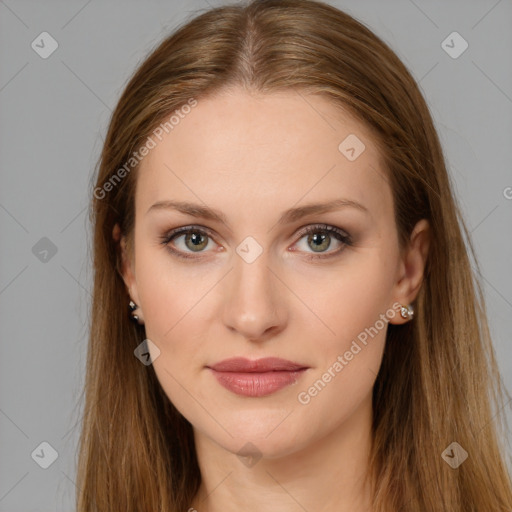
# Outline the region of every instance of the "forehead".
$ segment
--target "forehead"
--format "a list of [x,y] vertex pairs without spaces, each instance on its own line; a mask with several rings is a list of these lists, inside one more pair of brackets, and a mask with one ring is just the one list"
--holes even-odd
[[227,212],[231,204],[239,215],[255,213],[254,204],[271,209],[284,209],[300,201],[331,200],[341,196],[360,202],[374,202],[380,196],[375,213],[382,213],[391,197],[381,162],[380,154],[369,129],[363,124],[325,98],[294,91],[268,94],[255,94],[240,90],[234,90],[212,97],[197,100],[197,105],[179,117],[179,121],[158,138],[153,136],[156,145],[142,161],[138,175],[136,206],[142,215],[154,202],[173,199],[200,201]]

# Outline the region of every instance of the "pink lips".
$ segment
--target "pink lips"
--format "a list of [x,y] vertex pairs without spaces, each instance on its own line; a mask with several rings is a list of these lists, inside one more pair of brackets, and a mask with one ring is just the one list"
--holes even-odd
[[299,377],[308,367],[293,362],[278,358],[270,357],[256,360],[251,360],[243,358],[234,358],[225,360],[208,367],[217,379],[219,383],[227,389],[239,395],[254,397],[266,396],[275,392],[295,382]]

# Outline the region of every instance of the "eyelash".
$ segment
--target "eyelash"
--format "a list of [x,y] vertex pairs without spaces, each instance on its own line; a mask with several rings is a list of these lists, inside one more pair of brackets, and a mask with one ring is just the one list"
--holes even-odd
[[[325,224],[319,224],[315,225],[311,225],[300,231],[297,235],[300,241],[306,235],[317,232],[326,232],[334,235],[337,240],[342,242],[343,246],[337,250],[328,253],[316,255],[312,254],[306,256],[306,259],[313,260],[326,259],[336,256],[343,251],[344,247],[352,245],[352,239],[349,235],[337,227]],[[161,244],[165,246],[173,254],[184,259],[197,259],[197,256],[191,256],[172,248],[169,243],[180,235],[192,233],[198,233],[202,235],[206,235],[213,240],[212,234],[208,229],[197,226],[185,226],[172,230],[161,237]]]

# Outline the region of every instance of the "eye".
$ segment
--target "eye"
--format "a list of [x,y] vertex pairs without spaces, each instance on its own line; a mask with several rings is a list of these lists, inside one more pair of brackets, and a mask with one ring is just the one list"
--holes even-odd
[[[179,257],[186,258],[194,258],[194,256],[188,254],[191,252],[196,253],[206,252],[204,249],[212,244],[208,243],[212,240],[211,234],[207,231],[194,226],[185,226],[171,231],[162,237],[161,243],[167,247],[169,251]],[[172,246],[178,246],[177,250]],[[170,245],[172,241],[174,245]]]
[[[344,247],[352,245],[351,237],[345,232],[337,227],[324,224],[319,225],[311,225],[299,232],[300,239],[297,243],[306,238],[306,249],[302,251],[308,253],[308,248],[312,248],[313,254],[309,253],[305,258],[312,259],[316,259],[332,257],[340,253]],[[211,246],[211,242],[215,244],[212,239],[212,235],[210,231],[206,229],[193,226],[185,226],[173,230],[167,233],[161,238],[161,242],[172,254],[185,259],[196,258],[191,253],[201,253],[208,252],[206,249]],[[341,245],[337,250],[326,252],[332,245],[333,238]],[[291,250],[295,252],[296,248]]]
[[[311,259],[326,258],[335,256],[341,252],[345,246],[349,246],[353,244],[350,235],[338,228],[330,225],[323,224],[309,226],[300,232],[298,236],[302,236],[299,242],[305,237],[306,249],[304,252],[308,252],[307,248],[311,248],[313,252],[319,254],[309,254],[306,258]],[[337,250],[326,252],[332,245],[333,237],[340,245],[339,249]]]

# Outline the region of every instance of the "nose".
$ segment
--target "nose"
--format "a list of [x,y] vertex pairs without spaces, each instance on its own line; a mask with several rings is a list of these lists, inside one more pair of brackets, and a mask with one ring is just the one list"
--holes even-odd
[[225,300],[223,310],[223,322],[228,329],[251,342],[261,342],[275,336],[285,328],[286,320],[286,306],[283,288],[282,284],[268,264],[268,259],[264,253],[251,263],[248,263],[236,255],[233,271],[229,273],[225,291]]

